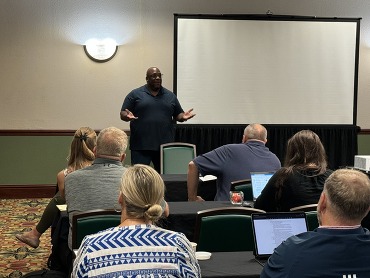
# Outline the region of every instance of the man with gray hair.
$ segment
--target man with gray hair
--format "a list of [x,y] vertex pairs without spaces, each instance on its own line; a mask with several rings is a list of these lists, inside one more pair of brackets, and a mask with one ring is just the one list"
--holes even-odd
[[236,144],[228,144],[215,149],[209,152],[199,156],[189,163],[188,170],[187,184],[188,190],[188,201],[202,201],[203,199],[199,196],[197,196],[199,173],[204,176],[207,175],[213,175],[217,177],[217,190],[215,198],[216,201],[225,201],[229,200],[229,194],[231,182],[250,178],[250,172],[277,171],[282,166],[276,155],[271,152],[265,145],[267,141],[267,131],[265,127],[260,124],[255,123],[247,126],[244,131],[242,143]]
[[109,127],[100,131],[97,140],[97,144],[94,149],[95,159],[91,166],[75,171],[68,175],[65,180],[65,189],[66,201],[70,227],[68,241],[69,248],[72,250],[72,246],[71,237],[72,215],[77,212],[96,209],[112,209],[119,206],[117,197],[119,194],[119,188],[122,175],[125,169],[121,163],[125,158],[125,154],[128,142],[128,138],[125,132],[115,127]]
[[315,230],[290,237],[275,249],[265,266],[261,274],[261,278],[274,277],[323,277],[327,278],[334,277],[354,278],[369,277],[370,271],[370,232],[361,226],[362,219],[368,214],[370,207],[370,181],[367,175],[356,170],[340,169],[331,174],[325,183],[317,208],[318,218],[320,226]]

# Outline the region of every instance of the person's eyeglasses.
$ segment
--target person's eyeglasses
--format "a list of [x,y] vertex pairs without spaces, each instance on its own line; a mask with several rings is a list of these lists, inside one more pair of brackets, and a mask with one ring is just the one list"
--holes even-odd
[[157,73],[147,76],[152,79],[157,79],[157,78],[161,79],[163,75],[163,74],[160,73]]

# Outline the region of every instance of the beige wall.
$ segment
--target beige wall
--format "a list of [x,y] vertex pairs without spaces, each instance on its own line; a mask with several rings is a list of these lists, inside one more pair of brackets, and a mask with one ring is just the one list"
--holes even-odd
[[[287,15],[305,15],[323,17],[362,17],[359,74],[358,125],[364,129],[370,129],[370,109],[368,109],[370,97],[370,12],[368,0],[268,0],[125,0],[65,0],[61,1],[47,0],[1,0],[0,5],[0,70],[0,129],[64,129],[73,130],[83,126],[89,126],[97,130],[112,125],[125,129],[129,126],[119,120],[119,113],[123,98],[132,89],[145,83],[145,71],[150,66],[158,66],[164,74],[163,85],[172,90],[173,78],[173,29],[174,13],[219,14],[233,13],[264,14],[270,9],[274,14]],[[103,65],[87,59],[82,47],[85,41],[92,37],[113,37],[120,45],[116,57]]]

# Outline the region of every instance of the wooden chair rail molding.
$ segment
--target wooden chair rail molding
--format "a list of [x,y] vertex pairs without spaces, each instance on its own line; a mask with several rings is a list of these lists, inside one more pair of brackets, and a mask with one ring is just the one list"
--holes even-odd
[[38,198],[51,198],[55,195],[56,191],[56,184],[30,184],[28,185],[0,185],[0,199],[17,199]]
[[[0,184],[0,199],[13,198],[13,199],[22,198],[49,198],[53,197],[56,191],[55,184]],[[0,136],[40,136],[73,136],[75,131],[76,130],[10,130],[0,130]],[[358,134],[361,135],[370,135],[370,129],[359,129]],[[130,135],[130,130],[124,130],[129,137]],[[96,130],[97,134],[100,130]]]
[[370,129],[361,129],[359,133],[359,134],[363,134],[361,135],[366,134],[370,134]]
[[[74,134],[75,130],[0,130],[0,136],[71,136]],[[358,133],[358,134],[363,135],[370,135],[370,129],[360,129]],[[130,130],[124,130],[129,137],[130,135]],[[99,133],[100,130],[95,130],[96,133]]]
[[[0,130],[0,136],[73,136],[75,132],[75,130]],[[129,137],[130,135],[130,131],[128,130],[124,130]],[[94,131],[98,134],[101,130],[96,130]],[[370,134],[370,129],[369,132]]]
[[358,133],[358,134],[363,135],[370,135],[370,129],[360,129]]
[[[55,195],[56,191],[56,187],[55,183],[53,184],[0,184],[0,199],[12,199],[35,198],[51,198]],[[76,130],[0,130],[0,137],[11,136],[33,136],[37,137],[52,136],[60,137],[61,136],[73,136]],[[124,130],[129,137],[130,134],[129,130]],[[94,130],[98,134],[101,130]]]

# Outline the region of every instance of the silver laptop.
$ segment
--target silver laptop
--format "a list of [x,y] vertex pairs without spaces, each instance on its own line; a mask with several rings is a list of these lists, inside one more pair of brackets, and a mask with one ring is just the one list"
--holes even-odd
[[275,172],[271,171],[269,172],[252,172],[250,173],[251,177],[252,192],[253,196],[253,201],[257,201],[256,200],[261,193],[262,191],[265,187],[270,178],[274,175]]
[[308,231],[308,227],[305,212],[272,212],[270,213],[260,213],[251,215],[254,240],[254,253],[256,261],[263,265],[272,254],[274,249],[290,236],[299,234]]

